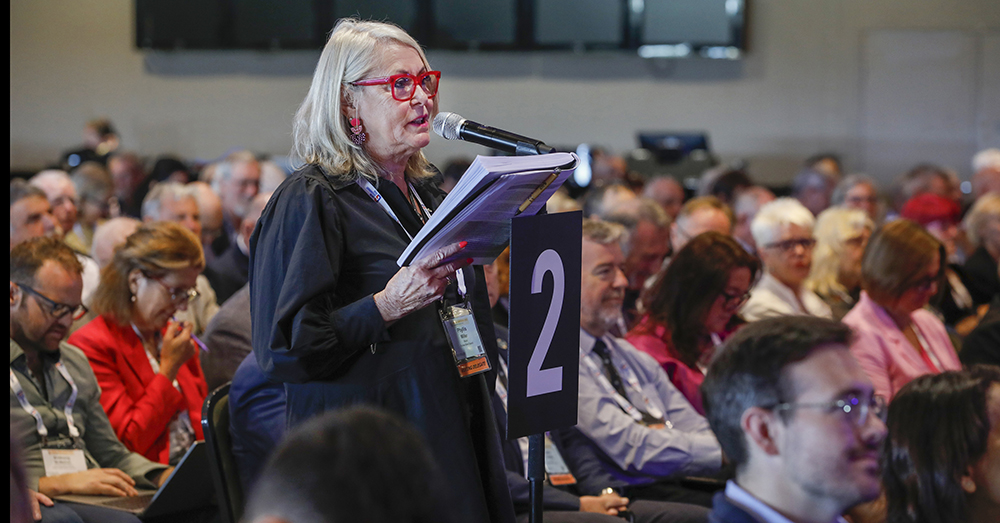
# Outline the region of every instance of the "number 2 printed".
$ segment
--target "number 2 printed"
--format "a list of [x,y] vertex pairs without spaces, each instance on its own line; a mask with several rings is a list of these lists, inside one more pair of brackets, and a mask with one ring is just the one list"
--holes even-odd
[[553,277],[553,292],[546,318],[527,367],[527,377],[526,396],[530,397],[552,393],[562,390],[562,382],[563,370],[561,366],[548,369],[541,368],[548,352],[558,324],[564,300],[565,288],[565,275],[564,266],[561,258],[555,250],[549,249],[542,252],[536,260],[532,276],[532,294],[539,294],[542,290],[542,284],[546,273],[551,273]]

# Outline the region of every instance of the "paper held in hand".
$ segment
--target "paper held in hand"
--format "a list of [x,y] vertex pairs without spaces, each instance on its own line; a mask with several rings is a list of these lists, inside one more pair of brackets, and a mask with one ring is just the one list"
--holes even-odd
[[466,240],[469,244],[458,254],[463,258],[473,258],[473,264],[488,264],[493,262],[510,241],[510,219],[520,214],[536,214],[553,194],[572,174],[579,162],[579,157],[572,153],[553,153],[544,155],[514,157],[500,156],[494,157],[478,156],[453,189],[396,261],[402,267],[450,244]]

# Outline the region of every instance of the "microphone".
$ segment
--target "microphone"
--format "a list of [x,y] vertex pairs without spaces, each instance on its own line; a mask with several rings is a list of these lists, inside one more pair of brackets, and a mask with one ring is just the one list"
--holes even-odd
[[478,144],[520,156],[535,155],[552,153],[556,150],[539,140],[519,135],[470,121],[457,114],[449,112],[441,112],[433,119],[433,130],[440,136],[448,140],[462,140]]

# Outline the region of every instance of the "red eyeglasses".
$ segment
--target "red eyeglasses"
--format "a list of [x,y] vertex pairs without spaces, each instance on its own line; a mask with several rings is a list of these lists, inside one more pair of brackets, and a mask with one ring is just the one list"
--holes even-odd
[[415,86],[419,85],[429,98],[433,98],[437,94],[441,73],[440,71],[428,71],[415,76],[408,74],[399,74],[386,77],[368,79],[352,82],[351,85],[362,86],[383,85],[387,84],[391,85],[392,96],[395,100],[403,102],[411,100],[416,92]]

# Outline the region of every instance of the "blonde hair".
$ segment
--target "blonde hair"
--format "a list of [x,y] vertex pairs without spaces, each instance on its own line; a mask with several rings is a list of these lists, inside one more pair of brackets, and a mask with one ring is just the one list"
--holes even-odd
[[838,280],[840,265],[840,256],[843,251],[846,241],[861,234],[865,228],[874,232],[874,223],[863,210],[840,207],[832,207],[820,213],[813,230],[813,234],[817,242],[813,251],[811,268],[809,276],[805,283],[807,288],[822,295],[848,291]]
[[102,269],[100,283],[93,296],[92,308],[97,315],[109,315],[118,324],[125,325],[132,321],[132,294],[128,280],[128,274],[137,269],[150,277],[161,277],[171,271],[194,267],[200,269],[206,264],[199,239],[190,231],[175,222],[151,222],[142,225],[126,239],[125,243],[115,249],[111,262]]
[[[379,65],[382,53],[388,45],[401,45],[415,50],[426,68],[430,69],[426,56],[417,42],[400,27],[387,23],[344,18],[337,23],[329,38],[316,67],[310,89],[295,116],[293,127],[294,147],[292,152],[305,162],[321,166],[329,175],[354,181],[363,176],[376,184],[382,169],[361,145],[354,144],[350,139],[348,118],[341,113],[342,104],[355,105],[361,88],[350,84],[373,74]],[[432,177],[435,173],[423,153],[419,151],[408,159],[405,172],[408,177],[416,179]]]

